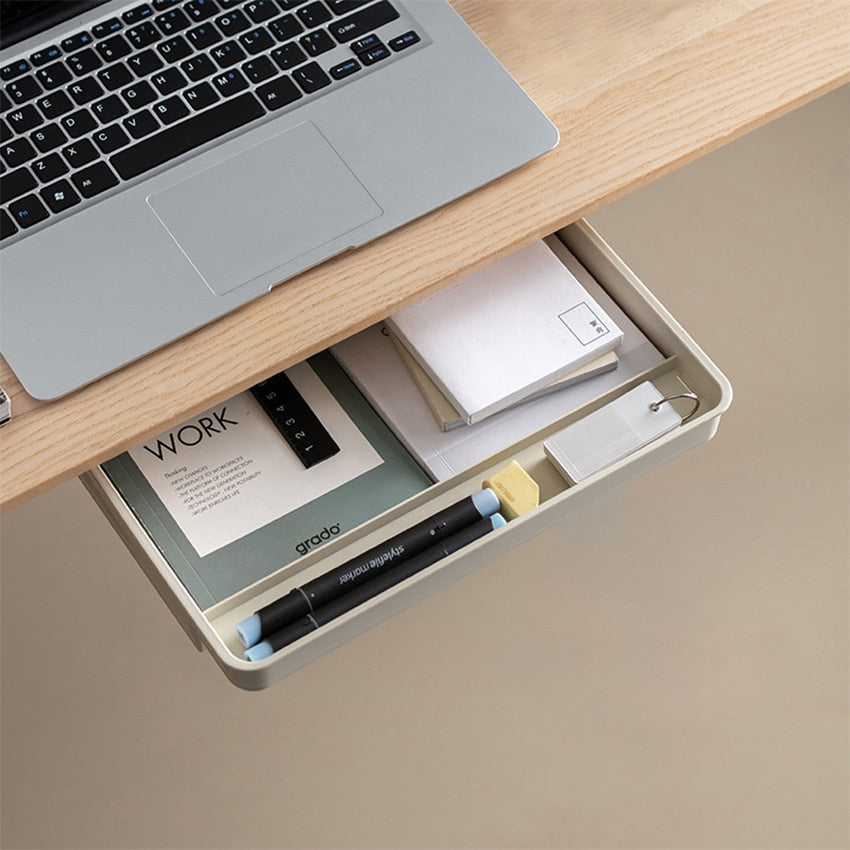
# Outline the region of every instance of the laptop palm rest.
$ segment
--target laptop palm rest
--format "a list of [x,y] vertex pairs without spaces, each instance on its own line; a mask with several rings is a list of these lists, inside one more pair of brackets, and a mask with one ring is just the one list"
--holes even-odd
[[308,121],[271,138],[148,197],[149,206],[211,290],[220,296],[332,241],[382,214],[381,208],[314,124]]

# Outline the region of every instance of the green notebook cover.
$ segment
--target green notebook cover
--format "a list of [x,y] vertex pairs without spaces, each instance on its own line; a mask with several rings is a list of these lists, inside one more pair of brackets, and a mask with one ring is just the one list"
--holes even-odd
[[285,372],[340,448],[337,454],[306,469],[250,392],[242,394],[103,464],[105,471],[201,610],[209,607],[429,486],[431,482],[327,351]]

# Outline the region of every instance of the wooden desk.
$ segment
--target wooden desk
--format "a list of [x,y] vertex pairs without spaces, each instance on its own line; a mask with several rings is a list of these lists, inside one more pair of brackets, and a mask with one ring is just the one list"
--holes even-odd
[[718,147],[850,79],[850,4],[845,0],[757,0],[701,3],[673,0],[454,0],[456,8],[559,128],[562,141],[554,151],[514,173],[374,243],[322,265],[229,316],[57,402],[37,403],[24,394],[5,362],[0,361],[0,383],[12,397],[14,420],[0,431],[0,507],[8,508],[73,476],[386,316],[390,312]]

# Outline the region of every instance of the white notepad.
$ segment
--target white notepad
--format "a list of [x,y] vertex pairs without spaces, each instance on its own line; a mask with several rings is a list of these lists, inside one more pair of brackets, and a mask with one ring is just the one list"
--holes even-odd
[[670,404],[662,404],[664,397],[652,383],[647,381],[579,420],[544,441],[544,452],[569,482],[575,484],[626,457],[682,424],[682,418]]
[[544,242],[538,242],[495,263],[424,300],[394,314],[387,323],[470,425],[506,408],[602,354],[614,350],[623,339],[622,331]]

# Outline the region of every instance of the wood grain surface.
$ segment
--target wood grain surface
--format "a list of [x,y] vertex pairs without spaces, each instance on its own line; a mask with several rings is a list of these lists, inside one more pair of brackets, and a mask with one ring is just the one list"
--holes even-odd
[[850,80],[850,4],[844,0],[819,0],[815,3],[769,0],[454,0],[453,5],[558,127],[562,138],[556,150],[494,183],[360,249],[341,256],[286,283],[261,299],[157,352],[58,401],[44,403],[28,398],[6,364],[0,360],[0,384],[12,398],[13,421],[0,430],[0,508],[12,507],[371,324],[465,274],[572,221]]

